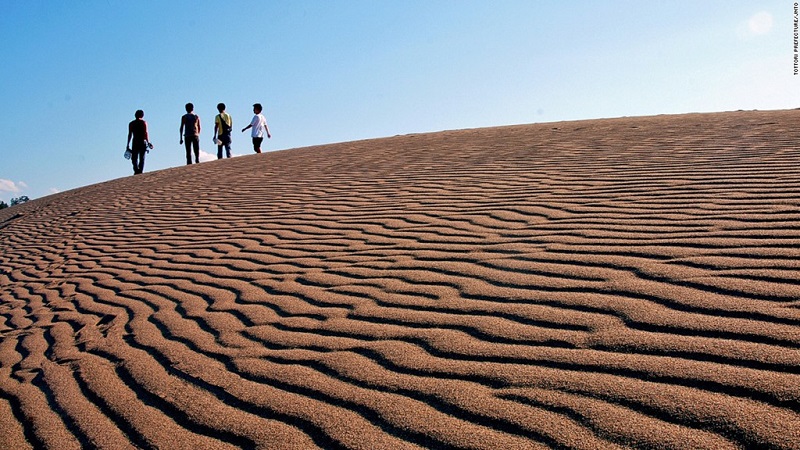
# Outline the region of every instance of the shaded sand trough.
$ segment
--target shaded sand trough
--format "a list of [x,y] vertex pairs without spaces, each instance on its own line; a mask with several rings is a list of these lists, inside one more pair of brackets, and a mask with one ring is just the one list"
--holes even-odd
[[145,174],[69,191],[0,212],[0,448],[353,448],[376,449],[435,448],[800,448],[800,110],[666,116],[542,124],[412,135],[268,153]]

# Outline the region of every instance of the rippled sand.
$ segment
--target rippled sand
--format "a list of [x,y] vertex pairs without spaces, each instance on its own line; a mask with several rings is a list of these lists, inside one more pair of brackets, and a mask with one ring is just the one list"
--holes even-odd
[[0,448],[352,448],[375,449],[432,448],[516,449],[527,448],[800,448],[800,110],[666,116],[542,124],[411,135],[267,153],[154,172],[66,192],[0,211]]

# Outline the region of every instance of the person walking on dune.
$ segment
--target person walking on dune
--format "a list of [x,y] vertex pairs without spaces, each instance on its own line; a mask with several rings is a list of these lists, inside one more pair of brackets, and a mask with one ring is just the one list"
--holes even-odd
[[215,119],[214,134],[214,140],[217,145],[218,153],[217,152],[218,159],[222,159],[222,151],[224,145],[225,146],[227,158],[231,158],[231,141],[232,119],[230,115],[225,112],[227,106],[223,103],[219,103],[217,106],[219,113]]
[[191,103],[186,103],[185,108],[187,113],[182,116],[180,128],[180,132],[181,136],[180,143],[185,144],[187,165],[192,164],[191,155],[193,149],[195,164],[199,163],[199,137],[201,130],[200,118],[194,113],[194,105]]
[[145,113],[141,110],[135,111],[135,119],[129,123],[128,131],[127,144],[126,148],[130,153],[131,159],[133,166],[134,175],[143,173],[145,158],[145,154],[153,147],[149,141],[149,137],[147,123],[143,119]]
[[255,153],[261,153],[261,145],[265,134],[267,138],[272,138],[265,118],[262,113],[263,109],[261,103],[257,103],[253,105],[254,116],[250,124],[241,130],[244,132],[248,129],[252,128],[251,135]]

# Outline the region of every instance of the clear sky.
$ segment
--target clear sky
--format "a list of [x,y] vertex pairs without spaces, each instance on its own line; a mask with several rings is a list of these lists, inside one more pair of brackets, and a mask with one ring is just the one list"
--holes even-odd
[[[237,1],[91,0],[0,0],[0,100],[0,201],[24,195],[33,198],[133,174],[130,163],[123,159],[128,123],[138,108],[144,110],[154,148],[147,157],[146,172],[185,164],[184,149],[179,143],[180,120],[186,102],[193,102],[202,121],[201,149],[216,154],[212,134],[216,103],[225,102],[234,120],[234,154],[252,154],[249,135],[238,132],[252,117],[252,103],[262,102],[273,137],[265,146],[270,150],[422,132],[513,124],[656,114],[800,107],[800,76],[794,75],[794,2],[785,0],[400,0]],[[207,189],[236,189],[221,180],[207,180]]]

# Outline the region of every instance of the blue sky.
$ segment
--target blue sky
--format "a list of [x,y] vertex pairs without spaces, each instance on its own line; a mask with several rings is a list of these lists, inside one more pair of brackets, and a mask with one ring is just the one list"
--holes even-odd
[[[238,130],[250,121],[253,103],[262,102],[274,138],[265,144],[271,150],[421,132],[515,124],[611,117],[750,109],[784,109],[800,107],[800,77],[793,74],[794,2],[747,0],[563,0],[481,1],[459,0],[227,1],[5,0],[0,18],[0,100],[0,201],[24,195],[34,198],[132,174],[129,162],[123,159],[128,124],[137,109],[144,109],[155,148],[147,157],[145,172],[183,165],[185,158],[178,131],[185,102],[193,102],[204,126],[201,149],[216,154],[211,140],[216,103],[225,102]],[[233,151],[240,156],[252,153],[248,134],[234,133]],[[208,189],[236,189],[221,180],[208,180]]]

